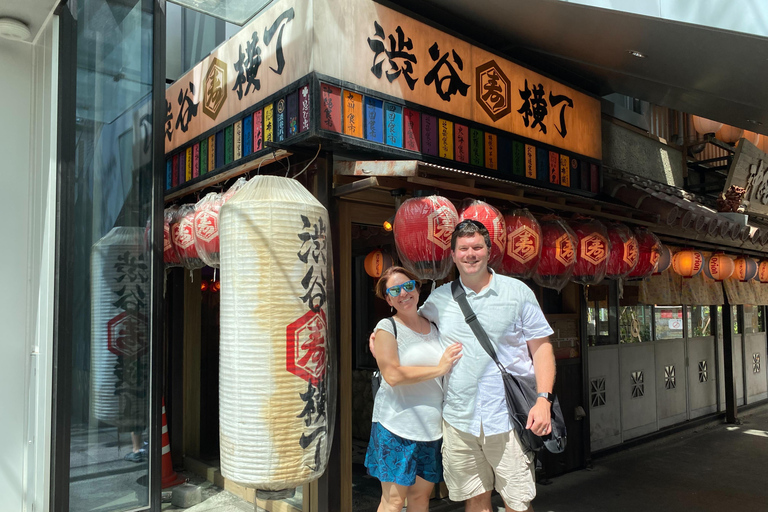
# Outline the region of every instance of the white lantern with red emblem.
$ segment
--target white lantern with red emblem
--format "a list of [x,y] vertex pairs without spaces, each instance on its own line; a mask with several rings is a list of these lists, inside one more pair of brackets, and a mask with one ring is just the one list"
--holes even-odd
[[458,220],[456,209],[450,201],[442,196],[429,195],[410,198],[403,202],[396,212],[393,229],[395,242],[400,261],[404,267],[410,270],[421,279],[439,280],[446,277],[451,268],[451,237]]
[[738,258],[734,262],[734,270],[733,277],[742,282],[746,282],[750,281],[756,277],[758,268],[757,262],[749,257],[743,256]]
[[293,489],[319,477],[325,470],[333,431],[335,378],[333,333],[329,326],[334,316],[330,229],[328,212],[299,181],[275,176],[255,176],[220,210],[221,276],[220,331],[220,459],[222,475],[232,481],[257,490],[257,497],[272,499],[290,494]]
[[488,266],[495,270],[499,268],[503,257],[507,249],[507,234],[504,217],[499,210],[483,201],[475,200],[470,200],[465,202],[462,209],[459,213],[459,222],[468,219],[479,221],[485,226],[489,233],[491,244]]
[[214,268],[219,268],[219,211],[222,204],[222,195],[218,193],[209,193],[195,205],[194,224],[195,245],[198,256],[205,264]]
[[630,228],[623,224],[614,222],[608,225],[608,235],[611,246],[611,250],[606,271],[606,277],[613,279],[620,279],[625,277],[634,269],[638,262],[639,250],[638,242],[634,234]]
[[538,265],[533,277],[535,282],[541,286],[554,289],[559,291],[563,289],[571,278],[576,261],[576,250],[577,236],[564,220],[555,215],[547,215],[540,220],[540,225],[542,232],[542,250]]
[[760,283],[768,283],[768,260],[762,260],[758,265],[758,273],[757,277]]
[[177,223],[178,206],[172,206],[164,210],[163,239],[163,260],[167,267],[180,266],[181,263],[176,246],[173,240],[172,229],[172,225]]
[[535,217],[526,209],[517,209],[504,216],[507,233],[507,239],[506,248],[502,260],[501,270],[503,274],[522,279],[531,278],[535,272],[541,255],[542,241],[541,227]]
[[600,283],[605,277],[611,250],[611,245],[606,227],[600,222],[594,219],[585,217],[578,217],[570,222],[571,227],[577,236],[577,256],[572,277],[573,281],[586,285],[592,285]]
[[661,243],[657,236],[642,226],[635,229],[635,235],[637,239],[639,249],[638,262],[633,271],[629,273],[628,278],[643,279],[652,275],[657,268],[660,254]]
[[139,429],[146,426],[147,410],[146,394],[141,392],[148,387],[147,364],[139,359],[148,357],[149,341],[148,321],[149,299],[152,293],[150,279],[150,252],[145,250],[143,242],[143,229],[139,227],[115,227],[93,246],[91,254],[91,356],[90,379],[91,412],[96,419],[111,425],[129,429]]
[[191,269],[202,268],[205,264],[199,257],[195,244],[195,231],[194,226],[195,206],[191,204],[185,204],[179,207],[178,214],[178,222],[171,225],[171,231],[173,238],[181,263],[184,268]]

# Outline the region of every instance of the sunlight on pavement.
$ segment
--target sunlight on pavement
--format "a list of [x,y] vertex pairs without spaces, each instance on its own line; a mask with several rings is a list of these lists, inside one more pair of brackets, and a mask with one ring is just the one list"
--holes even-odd
[[750,429],[743,432],[746,434],[753,435],[755,436],[762,437],[768,437],[768,431]]

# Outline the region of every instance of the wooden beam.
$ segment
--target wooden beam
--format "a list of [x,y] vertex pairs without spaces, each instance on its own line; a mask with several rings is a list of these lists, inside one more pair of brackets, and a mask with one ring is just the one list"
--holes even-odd
[[376,177],[367,177],[347,184],[334,186],[333,193],[334,197],[340,197],[379,186],[379,183]]
[[164,201],[168,203],[185,196],[199,191],[238,176],[261,166],[268,165],[288,157],[293,154],[283,149],[277,150],[270,154],[252,160],[227,171],[213,175],[210,177],[192,184],[188,187],[183,188],[165,196]]
[[396,176],[400,177],[415,176],[418,174],[419,161],[413,160],[384,160],[380,161],[342,161],[334,162],[334,175],[371,176]]

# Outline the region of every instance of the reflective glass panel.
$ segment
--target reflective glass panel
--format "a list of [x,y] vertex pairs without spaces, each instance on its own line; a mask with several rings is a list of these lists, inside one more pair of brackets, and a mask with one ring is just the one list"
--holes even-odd
[[683,310],[682,306],[654,306],[654,312],[655,332],[657,340],[683,338]]
[[687,321],[688,337],[703,337],[712,335],[712,321],[709,306],[690,306],[687,308],[688,314]]
[[76,147],[74,174],[63,179],[74,180],[71,214],[73,238],[60,247],[73,266],[72,282],[62,282],[61,301],[72,300],[72,332],[60,336],[71,336],[72,356],[71,421],[69,510],[76,512],[132,510],[149,506],[148,436],[150,395],[150,345],[151,259],[148,223],[152,210],[152,126],[153,0],[78,0],[77,26]]
[[765,331],[762,312],[764,311],[762,306],[747,305],[743,306],[744,312],[744,334],[751,334]]
[[636,305],[638,306],[620,306],[620,343],[631,343],[646,342],[652,339],[652,306]]

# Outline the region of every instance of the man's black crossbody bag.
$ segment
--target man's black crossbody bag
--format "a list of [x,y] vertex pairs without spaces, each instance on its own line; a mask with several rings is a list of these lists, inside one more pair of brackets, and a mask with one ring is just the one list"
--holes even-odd
[[557,396],[551,406],[551,433],[544,436],[539,436],[525,428],[531,407],[536,403],[538,397],[535,376],[530,377],[514,376],[500,363],[495,350],[485,331],[479,322],[467,300],[465,291],[458,279],[453,281],[451,287],[454,300],[459,304],[466,322],[470,327],[480,344],[493,360],[501,373],[505,390],[507,408],[514,428],[517,432],[524,447],[537,452],[543,447],[553,453],[560,453],[566,448],[566,429],[561,408]]

